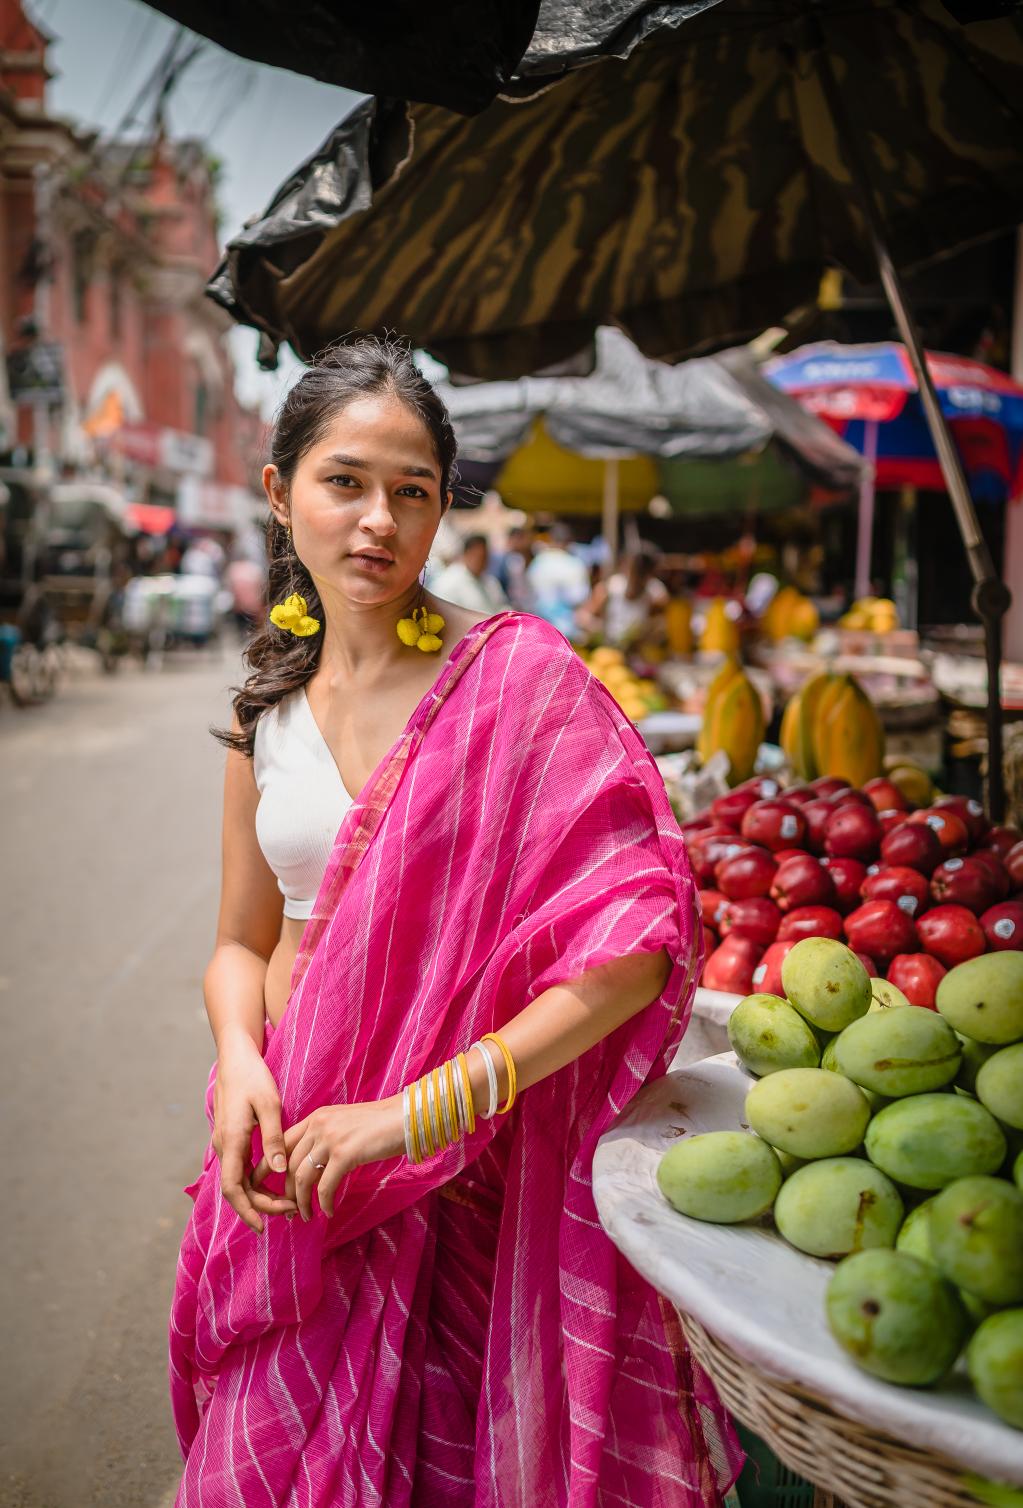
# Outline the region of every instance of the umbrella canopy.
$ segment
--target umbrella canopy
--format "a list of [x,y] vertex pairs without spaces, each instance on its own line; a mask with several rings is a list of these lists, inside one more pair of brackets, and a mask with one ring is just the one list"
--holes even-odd
[[584,67],[553,43],[544,65],[569,70],[552,88],[531,73],[479,115],[465,120],[439,107],[384,99],[362,101],[231,244],[209,291],[237,317],[307,356],[347,331],[399,329],[457,371],[497,379],[541,370],[588,352],[598,324],[617,323],[646,354],[673,359],[743,341],[815,299],[822,267],[837,263],[863,282],[877,274],[870,236],[822,79],[821,58],[827,56],[850,114],[896,265],[911,267],[973,239],[1016,225],[1023,216],[1023,20],[1016,16],[963,25],[937,0],[907,6],[876,0],[809,7],[800,1],[724,0],[694,16],[691,5],[646,7],[652,33],[624,59],[604,56]]
[[[770,382],[827,423],[861,454],[874,449],[876,485],[883,488],[908,485],[941,491],[945,483],[920,401],[916,379],[904,348],[897,342],[850,346],[823,341],[767,363],[763,371]],[[1023,388],[1003,372],[961,356],[927,352],[927,363],[976,500],[999,501],[1023,495]]]

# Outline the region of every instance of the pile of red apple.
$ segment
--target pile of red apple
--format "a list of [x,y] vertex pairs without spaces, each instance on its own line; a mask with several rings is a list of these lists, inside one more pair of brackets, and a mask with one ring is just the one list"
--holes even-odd
[[781,964],[788,951],[804,936],[824,936],[844,941],[858,954],[871,976],[888,978],[914,1005],[934,1007],[936,986],[949,968],[988,951],[1023,948],[1023,833],[989,823],[978,801],[945,795],[926,808],[914,809],[895,783],[881,776],[857,790],[833,776],[783,790],[777,781],[760,776],[715,799],[706,813],[682,826],[703,911],[707,950],[702,985],[743,995],[755,991],[782,994]]

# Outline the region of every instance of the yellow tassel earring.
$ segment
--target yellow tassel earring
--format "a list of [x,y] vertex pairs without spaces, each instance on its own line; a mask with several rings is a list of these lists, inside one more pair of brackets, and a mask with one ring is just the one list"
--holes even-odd
[[[445,618],[438,613],[430,613],[424,604],[415,609],[410,617],[399,619],[397,625],[397,634],[402,643],[410,647],[415,647],[424,652],[437,652],[442,646],[441,631],[445,625]],[[420,583],[420,594],[422,594],[422,583]]]

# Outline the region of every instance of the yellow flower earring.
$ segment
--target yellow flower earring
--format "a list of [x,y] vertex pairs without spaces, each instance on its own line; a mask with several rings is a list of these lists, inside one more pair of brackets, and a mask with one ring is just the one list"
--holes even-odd
[[424,652],[437,652],[442,646],[441,631],[445,625],[445,618],[438,613],[430,613],[424,604],[415,609],[410,617],[399,619],[397,625],[397,634],[402,643],[410,647],[415,647]]
[[[272,623],[279,628],[298,637],[310,637],[320,630],[320,620],[308,615],[306,599],[299,594],[295,593],[288,596],[284,601],[273,606],[269,616]],[[291,529],[288,525],[287,532],[289,542],[291,538]]]

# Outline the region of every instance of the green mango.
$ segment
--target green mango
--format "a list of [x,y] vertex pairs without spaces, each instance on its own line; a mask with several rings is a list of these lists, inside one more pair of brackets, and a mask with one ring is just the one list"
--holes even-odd
[[1023,1042],[1001,1049],[982,1064],[976,1076],[975,1092],[981,1103],[1000,1121],[1017,1130],[1023,1130]]
[[695,1219],[730,1224],[756,1219],[771,1208],[782,1181],[782,1171],[772,1148],[759,1138],[740,1131],[719,1131],[680,1139],[661,1158],[656,1175],[659,1188],[676,1210]]
[[1003,1179],[986,1176],[963,1177],[946,1187],[932,1202],[929,1223],[931,1247],[936,1265],[947,1279],[992,1305],[1023,1304],[1023,1193]]
[[811,937],[799,941],[782,962],[782,981],[787,999],[811,1024],[826,1031],[840,1031],[852,1021],[868,1012],[871,1002],[870,977],[851,949],[831,938]]
[[865,1144],[868,1157],[894,1181],[925,1190],[935,1190],[968,1175],[995,1173],[1006,1154],[1005,1136],[994,1117],[981,1105],[969,1098],[938,1092],[901,1098],[877,1112],[866,1131]]
[[897,1250],[905,1252],[933,1265],[934,1260],[930,1242],[929,1223],[929,1212],[934,1199],[933,1195],[908,1213],[896,1237],[895,1246]]
[[790,1244],[811,1255],[835,1259],[868,1248],[893,1246],[903,1217],[903,1204],[896,1189],[887,1177],[868,1162],[858,1158],[828,1158],[809,1163],[786,1179],[775,1201],[774,1218],[777,1229]]
[[958,1088],[976,1097],[976,1078],[980,1068],[992,1055],[1001,1050],[997,1044],[979,1043],[957,1031],[957,1036],[962,1046],[962,1058],[960,1068],[955,1081]]
[[888,1009],[909,1007],[911,1003],[900,989],[885,979],[874,977],[870,978],[871,993],[871,1002],[869,1010],[876,1013]]
[[890,1382],[910,1386],[925,1386],[939,1381],[952,1366],[967,1335],[967,1320],[956,1292],[933,1267],[904,1252],[876,1248],[851,1255],[839,1264],[826,1291],[826,1316],[832,1336],[866,1372]]
[[939,981],[935,998],[937,1008],[955,1030],[979,1042],[1007,1045],[1023,1038],[1023,951],[1002,951],[982,955],[956,966]]
[[745,1104],[746,1120],[755,1132],[773,1146],[808,1160],[846,1155],[861,1144],[870,1116],[869,1104],[859,1088],[841,1075],[813,1068],[797,1068],[780,1071],[758,1081],[747,1094]]
[[820,1052],[815,1036],[805,1019],[786,1001],[775,995],[764,993],[755,993],[740,1001],[731,1013],[727,1028],[729,1042],[740,1061],[754,1074],[761,1077],[788,1067],[818,1067]]
[[834,1058],[840,1072],[867,1090],[893,1098],[937,1090],[955,1077],[961,1061],[961,1047],[954,1031],[934,1010],[910,1005],[902,1008],[871,1013],[850,1024],[834,1041]]
[[966,1353],[966,1364],[973,1385],[980,1399],[1005,1422],[1018,1429],[1023,1429],[1023,1309],[1010,1309],[993,1314],[982,1321],[969,1343]]

